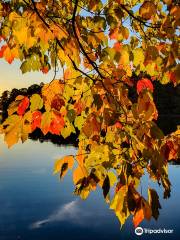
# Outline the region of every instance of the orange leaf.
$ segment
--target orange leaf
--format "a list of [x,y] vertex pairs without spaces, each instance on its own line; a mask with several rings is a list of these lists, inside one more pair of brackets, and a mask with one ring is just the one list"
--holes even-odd
[[122,48],[122,43],[120,42],[116,42],[113,47],[117,52],[120,52]]
[[143,19],[144,18],[146,20],[152,19],[151,18],[152,16],[156,14],[156,5],[151,1],[144,1],[144,2],[141,6],[139,10],[139,12]]
[[62,128],[64,127],[65,123],[64,119],[60,114],[56,115],[58,114],[54,114],[54,116],[51,122],[49,131],[53,134],[58,134],[56,135],[60,134]]
[[2,49],[2,52],[1,54],[3,54],[3,56],[8,63],[11,64],[16,56],[17,58],[19,54],[18,53],[18,49],[16,48],[10,49],[8,46],[3,46],[2,48],[4,47],[4,49]]
[[77,115],[80,115],[84,108],[85,107],[83,102],[79,100],[79,101],[74,104],[74,108],[76,111]]
[[42,73],[47,74],[49,71],[49,67],[47,66],[45,66],[41,68]]
[[89,137],[93,134],[100,131],[100,124],[97,120],[95,116],[93,116],[93,115],[89,117],[86,121],[83,127],[83,131],[87,137]]
[[144,213],[143,209],[139,209],[138,212],[137,210],[133,218],[133,223],[136,228],[143,220],[144,218]]

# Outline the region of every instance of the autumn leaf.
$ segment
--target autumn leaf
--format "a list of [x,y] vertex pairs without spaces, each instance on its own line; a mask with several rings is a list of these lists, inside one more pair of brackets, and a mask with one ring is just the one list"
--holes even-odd
[[3,124],[5,127],[6,125],[5,132],[4,130],[5,134],[5,135],[4,139],[7,144],[9,148],[19,141],[19,138],[21,130],[22,122],[22,118],[20,116],[16,115],[11,115],[10,117],[6,119],[6,120]]
[[47,74],[49,71],[49,67],[47,66],[45,66],[41,68],[41,70],[43,74]]
[[21,139],[22,142],[25,142],[28,138],[29,133],[31,133],[31,116],[32,118],[31,112],[27,112],[24,116],[21,116],[13,114],[6,119],[2,126],[3,126],[4,139],[7,144],[9,148],[15,144]]
[[24,97],[20,103],[18,107],[18,108],[17,112],[19,116],[25,115],[24,114],[25,112],[29,106],[29,98],[28,97]]
[[40,128],[41,127],[42,113],[39,111],[34,111],[32,114],[32,130],[33,132],[36,128]]
[[143,209],[139,209],[138,212],[137,210],[133,218],[133,223],[135,228],[143,221],[144,217],[144,213]]
[[149,79],[145,78],[142,79],[137,82],[137,93],[139,94],[145,89],[147,89],[151,91],[152,93],[154,90],[154,88],[152,83]]
[[4,52],[8,46],[7,45],[3,45],[0,50],[0,57],[1,59],[4,55]]
[[143,92],[143,93],[139,95],[138,99],[137,110],[138,115],[139,113],[139,117],[140,117],[146,121],[150,121],[154,119],[156,120],[158,116],[158,112],[157,111],[156,106],[150,93],[148,92]]
[[40,96],[39,94],[33,94],[30,99],[31,104],[30,107],[31,111],[33,111],[41,109],[43,106],[43,100]]
[[19,56],[18,49],[16,48],[12,48],[12,50],[9,46],[5,45],[7,46],[2,46],[1,50],[0,51],[0,57],[4,57],[6,61],[10,64],[14,61],[14,58],[18,58]]
[[77,116],[78,114],[79,116],[85,107],[85,104],[80,100],[78,101],[74,104],[74,108],[76,112]]
[[8,113],[8,116],[12,115],[13,113],[17,112],[19,104],[20,104],[20,103],[22,99],[23,101],[24,97],[23,95],[18,95],[15,100],[16,101],[13,101],[8,107],[8,111],[7,109]]
[[154,15],[156,14],[156,5],[151,1],[144,1],[144,2],[141,6],[139,10],[139,12],[143,19],[148,20]]
[[49,112],[47,112],[43,113],[42,118],[41,125],[41,129],[44,135],[45,135],[49,132],[53,134],[59,135],[65,124],[64,118],[62,117],[60,113],[57,113],[53,111]]
[[65,102],[62,97],[62,96],[58,94],[56,95],[55,95],[51,102],[51,106],[52,110],[53,108],[58,111],[60,111],[62,106],[65,106]]
[[53,134],[58,134],[56,135],[60,134],[60,133],[63,128],[65,124],[64,118],[59,114],[57,114],[53,113],[53,115],[52,120],[50,124],[49,131]]
[[110,209],[113,209],[121,224],[121,228],[122,227],[128,217],[129,217],[130,213],[128,209],[126,194],[127,194],[127,190],[126,186],[122,186],[115,194],[115,195],[112,201],[111,200]]
[[99,132],[100,128],[100,124],[97,120],[95,116],[90,116],[86,121],[84,124],[83,128],[83,132],[84,132],[86,136],[90,137],[93,133]]
[[73,181],[75,185],[82,179],[85,177],[87,177],[87,171],[84,166],[80,165],[78,165],[78,166],[73,172]]
[[119,122],[117,122],[113,125],[118,129],[122,129],[123,127],[123,125]]
[[62,158],[58,160],[57,160],[54,166],[54,170],[53,174],[61,173],[60,174],[60,178],[63,178],[66,174],[68,170],[68,169],[72,169],[73,167],[74,161],[74,157],[72,156],[66,156]]
[[152,216],[157,220],[159,216],[159,209],[161,209],[161,206],[159,201],[159,197],[157,193],[154,189],[149,188],[148,191],[148,195],[149,203],[151,207],[152,211]]
[[62,94],[64,89],[64,84],[60,82],[62,81],[56,80],[54,80],[54,81],[48,84],[45,84],[43,87],[41,93],[42,91],[42,96],[44,100],[44,104],[47,111],[51,110],[51,105],[53,101],[53,99]]
[[104,186],[102,186],[104,198],[106,199],[107,196],[109,192],[110,188],[110,182],[108,174],[104,180],[103,185]]
[[148,202],[142,197],[140,197],[138,201],[138,202],[133,218],[134,227],[136,228],[144,219],[144,218],[148,220],[150,220],[152,215],[152,211],[150,206]]
[[52,119],[52,113],[50,112],[46,112],[44,113],[43,113],[41,122],[41,126],[40,127],[44,135],[45,135],[49,132],[50,128],[50,126]]

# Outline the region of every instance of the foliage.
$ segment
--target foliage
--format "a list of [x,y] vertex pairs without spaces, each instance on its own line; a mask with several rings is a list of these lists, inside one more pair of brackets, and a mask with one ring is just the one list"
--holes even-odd
[[[16,59],[21,60],[21,72],[40,71],[45,74],[53,67],[55,73],[54,78],[49,84],[45,84],[40,93],[29,96],[18,95],[8,108],[8,116],[0,128],[9,147],[21,140],[23,142],[27,140],[30,133],[39,128],[44,134],[51,133],[66,138],[77,131],[79,143],[76,156],[66,156],[55,163],[54,173],[59,173],[61,178],[65,176],[68,170],[73,168],[73,178],[75,189],[75,194],[79,195],[84,199],[98,186],[102,188],[104,197],[116,214],[122,225],[132,213],[134,226],[138,226],[143,219],[158,218],[160,206],[158,195],[154,189],[148,188],[148,201],[137,191],[142,177],[147,170],[149,178],[163,185],[165,198],[170,197],[170,183],[168,177],[168,161],[180,158],[180,130],[165,136],[155,122],[158,117],[158,112],[153,99],[153,82],[158,81],[164,84],[172,81],[175,87],[180,83],[179,75],[178,50],[179,42],[180,6],[173,0],[157,0],[153,1],[141,0],[118,0],[110,1],[76,0],[72,1],[66,0],[43,0],[35,2],[34,0],[0,0],[0,32],[1,44],[0,55],[10,64]],[[136,103],[129,99],[128,88],[137,88],[138,98]],[[62,67],[63,77],[59,80],[55,79],[58,67]],[[78,163],[74,168],[74,160]]]

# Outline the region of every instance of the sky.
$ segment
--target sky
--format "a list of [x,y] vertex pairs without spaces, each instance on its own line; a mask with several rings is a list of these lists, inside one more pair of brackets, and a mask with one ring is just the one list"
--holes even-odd
[[20,63],[19,61],[15,61],[11,64],[7,63],[4,59],[0,59],[0,94],[2,94],[2,92],[6,90],[10,90],[14,88],[20,88],[27,87],[35,83],[38,84],[39,84],[42,82],[48,82],[52,80],[54,75],[53,71],[51,71],[47,74],[44,74],[40,72],[33,72],[22,74],[20,68]]

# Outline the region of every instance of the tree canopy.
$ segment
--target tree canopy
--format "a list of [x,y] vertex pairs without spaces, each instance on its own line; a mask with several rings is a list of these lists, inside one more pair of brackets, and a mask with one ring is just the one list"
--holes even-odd
[[[152,1],[144,0],[54,0],[0,0],[0,57],[5,59],[10,65],[15,59],[20,60],[22,73],[33,71],[42,71],[45,75],[50,69],[54,69],[54,78],[42,87],[41,92],[28,96],[20,95],[8,106],[8,116],[1,125],[0,129],[9,148],[20,140],[23,142],[27,140],[30,133],[39,128],[44,134],[51,133],[66,138],[73,133],[77,133],[78,143],[78,150],[75,156],[70,155],[56,161],[54,170],[62,179],[69,169],[73,169],[73,180],[75,187],[75,193],[85,200],[91,191],[95,190],[98,186],[102,188],[105,199],[115,213],[123,226],[129,215],[133,215],[134,226],[138,226],[143,219],[158,218],[160,206],[159,198],[155,190],[149,187],[147,201],[139,191],[142,177],[146,171],[151,180],[163,185],[165,198],[170,197],[170,182],[168,178],[168,161],[180,158],[180,128],[165,136],[156,123],[158,116],[158,111],[153,99],[154,82],[158,81],[163,84],[171,83],[176,87],[180,82],[179,43],[180,8],[178,1],[166,0],[156,0]],[[137,96],[131,99],[129,92],[134,88]],[[60,68],[62,72],[62,78],[57,80],[57,72]]]

